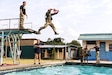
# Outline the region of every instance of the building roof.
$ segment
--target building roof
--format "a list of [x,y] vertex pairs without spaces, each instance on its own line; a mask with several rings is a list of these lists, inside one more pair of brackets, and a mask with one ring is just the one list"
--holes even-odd
[[101,34],[80,34],[79,38],[77,39],[80,40],[112,40],[112,33],[103,33]]
[[67,47],[71,47],[78,48],[74,45],[75,46],[71,45],[73,46],[69,45],[41,45],[41,48],[62,48]]

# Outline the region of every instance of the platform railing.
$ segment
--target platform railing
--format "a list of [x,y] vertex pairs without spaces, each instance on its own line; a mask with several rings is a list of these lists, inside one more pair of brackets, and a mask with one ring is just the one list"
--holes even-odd
[[[13,29],[16,28],[16,29],[19,28],[19,18],[0,19],[0,29]],[[28,26],[27,28],[32,28],[32,22],[24,23],[25,26],[27,24]],[[30,26],[29,26],[30,25]]]
[[[34,28],[32,26],[32,22],[31,22],[24,23],[24,27],[26,25],[29,25],[24,28],[32,28],[30,29]],[[14,28],[18,27],[19,29],[19,23],[15,23],[17,24],[14,24]]]
[[[0,19],[0,25],[2,26],[6,25],[4,26],[8,26],[4,28],[7,29],[5,28],[10,29],[11,29],[12,22],[15,21],[17,22],[15,23],[19,23],[19,18],[11,18],[7,19]],[[0,28],[1,29],[2,28],[3,30],[3,27]],[[2,23],[3,23],[3,24],[2,25]]]

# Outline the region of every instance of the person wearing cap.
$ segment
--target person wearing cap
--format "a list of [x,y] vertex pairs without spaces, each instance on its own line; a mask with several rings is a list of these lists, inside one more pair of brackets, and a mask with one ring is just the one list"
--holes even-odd
[[[40,34],[40,32],[43,28],[44,29],[49,25],[53,30],[56,36],[57,35],[59,34],[56,32],[56,29],[53,23],[52,22],[53,19],[52,16],[58,14],[59,10],[53,9],[48,9],[48,10],[45,15],[46,17],[45,18],[45,22],[46,22],[43,27],[40,27],[37,33],[38,34]],[[53,12],[53,13],[50,12],[54,11]]]
[[19,25],[19,29],[24,29],[24,16],[28,17],[27,16],[25,7],[26,5],[26,1],[23,1],[23,3],[20,7],[20,16]]

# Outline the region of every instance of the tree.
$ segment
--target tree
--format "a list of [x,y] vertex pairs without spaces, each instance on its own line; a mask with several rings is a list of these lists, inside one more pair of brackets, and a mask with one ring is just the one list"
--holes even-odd
[[73,40],[69,43],[67,44],[72,44],[77,46],[81,46],[81,45],[77,40]]
[[46,40],[46,44],[55,45],[64,45],[66,43],[62,42],[65,40],[63,38],[59,37],[58,38],[54,38],[53,40],[50,38],[48,38],[47,42]]
[[48,39],[46,42],[47,46],[49,44],[52,44],[52,40],[53,39],[49,38]]

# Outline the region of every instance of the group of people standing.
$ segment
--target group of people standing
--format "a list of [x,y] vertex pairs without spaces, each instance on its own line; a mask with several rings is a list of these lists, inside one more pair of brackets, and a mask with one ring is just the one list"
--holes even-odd
[[[96,64],[99,64],[100,62],[99,54],[100,52],[99,53],[100,50],[98,46],[97,45],[96,43],[95,46],[92,48],[88,49],[87,45],[85,48],[81,48],[80,51],[80,59],[82,64],[84,61],[85,60],[87,60],[87,64],[88,62],[88,56],[91,56],[90,51],[92,49],[94,49],[96,52]],[[34,64],[36,64],[36,60],[38,59],[38,64],[40,64],[41,56],[41,50],[40,46],[41,44],[39,39],[37,39],[37,43],[35,43],[34,48]]]
[[[59,10],[54,9],[50,8],[51,9],[48,9],[45,15],[46,17],[45,18],[45,22],[44,26],[40,27],[38,31],[35,33],[40,34],[40,31],[45,28],[49,25],[53,30],[55,35],[59,35],[58,34],[54,25],[52,22],[53,19],[52,16],[58,14]],[[24,29],[24,21],[25,15],[28,19],[27,13],[26,15],[26,10],[25,5],[26,7],[26,1],[23,1],[23,3],[20,7],[20,16],[19,27],[20,29]],[[52,12],[53,12],[53,13],[52,14]]]
[[84,61],[85,60],[87,60],[87,64],[88,62],[88,56],[91,56],[90,51],[90,50],[95,49],[96,53],[96,62],[97,64],[100,63],[99,52],[100,50],[98,46],[97,45],[96,43],[95,46],[92,48],[88,49],[87,45],[85,48],[82,48],[81,46],[80,53],[80,59],[82,64]]

